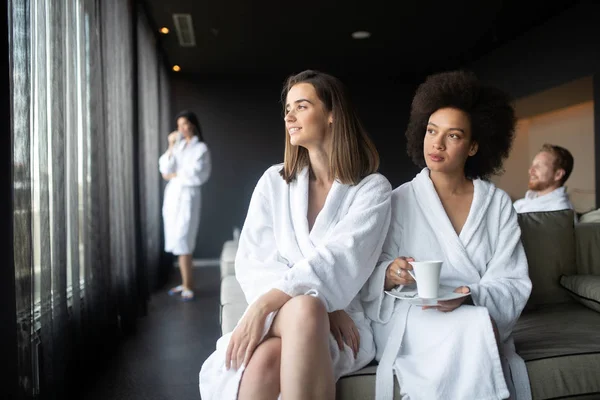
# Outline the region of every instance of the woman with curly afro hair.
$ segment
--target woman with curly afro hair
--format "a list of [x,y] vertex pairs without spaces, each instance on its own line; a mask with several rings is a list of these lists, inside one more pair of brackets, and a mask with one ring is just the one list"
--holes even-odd
[[[368,316],[372,318],[379,365],[377,372],[377,399],[393,399],[393,375],[395,371],[403,399],[478,399],[531,398],[525,363],[515,352],[511,332],[530,295],[531,283],[516,214],[508,195],[487,180],[502,170],[503,160],[507,157],[514,137],[515,115],[508,96],[498,89],[484,85],[471,73],[455,70],[430,76],[418,89],[414,98],[407,130],[408,153],[422,171],[412,180],[392,192],[392,221],[377,267],[365,288],[363,298]],[[411,262],[441,260],[440,284],[437,297],[420,298],[413,278]],[[418,280],[420,268],[431,267],[431,263],[415,270]]]

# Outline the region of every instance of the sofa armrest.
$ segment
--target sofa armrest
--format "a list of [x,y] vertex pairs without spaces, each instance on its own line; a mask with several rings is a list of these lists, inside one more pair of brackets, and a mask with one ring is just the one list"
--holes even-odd
[[231,240],[225,242],[221,254],[220,261],[221,277],[222,279],[226,277],[231,275],[235,275],[235,259],[238,245],[238,241]]
[[563,275],[560,280],[561,286],[566,289],[569,294],[578,302],[587,307],[600,313],[600,276],[592,275],[577,275],[567,276]]
[[580,223],[575,225],[576,254],[577,274],[583,274],[600,275],[600,223]]

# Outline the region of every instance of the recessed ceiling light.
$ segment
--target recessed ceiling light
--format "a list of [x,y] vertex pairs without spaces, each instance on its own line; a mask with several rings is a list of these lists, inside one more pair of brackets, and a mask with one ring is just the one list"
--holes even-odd
[[180,66],[178,65],[174,65],[172,68],[173,71],[178,72],[181,70]]
[[163,34],[167,34],[169,33],[169,29],[167,27],[163,27],[158,31],[161,31],[159,32]]
[[371,33],[367,31],[357,31],[352,33],[352,37],[355,39],[366,39],[370,37],[371,35]]

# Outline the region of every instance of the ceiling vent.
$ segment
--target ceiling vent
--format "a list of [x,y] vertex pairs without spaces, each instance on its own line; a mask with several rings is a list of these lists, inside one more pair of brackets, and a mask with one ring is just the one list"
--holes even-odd
[[173,14],[173,19],[175,28],[180,46],[185,47],[192,47],[196,45],[193,25],[192,18],[190,14]]

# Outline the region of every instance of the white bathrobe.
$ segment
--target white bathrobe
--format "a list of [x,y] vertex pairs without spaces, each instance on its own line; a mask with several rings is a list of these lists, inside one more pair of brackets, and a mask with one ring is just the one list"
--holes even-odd
[[545,212],[572,209],[574,208],[568,197],[565,186],[562,186],[543,196],[538,196],[537,192],[530,190],[527,191],[525,197],[514,202],[514,207],[518,213],[539,212]]
[[201,193],[200,186],[209,179],[211,172],[211,160],[209,148],[195,136],[188,143],[184,140],[179,141],[174,147],[170,156],[165,152],[159,159],[159,169],[162,174],[176,173],[177,175],[166,184],[163,207],[162,211],[164,223],[165,239],[165,251],[178,255],[193,254],[196,242],[196,237],[199,227],[201,207]]
[[[425,168],[411,181],[394,190],[392,194],[392,219],[379,264],[362,293],[367,315],[372,319],[378,359],[376,399],[383,400],[393,399],[393,372],[397,377],[403,399],[500,399],[509,397],[509,389],[514,394],[513,382],[506,382],[505,373],[519,379],[515,383],[519,400],[531,396],[524,361],[516,355],[511,337],[511,331],[525,305],[531,290],[526,257],[520,239],[520,229],[509,196],[489,182],[474,180],[474,194],[470,212],[460,235],[456,234]],[[413,257],[417,260],[443,260],[440,283],[452,287],[469,286],[474,306],[462,305],[452,312],[444,313],[434,309],[425,310],[384,294],[385,271],[391,262],[399,256]],[[496,322],[503,344],[503,354],[499,356],[490,317]]]
[[[307,220],[309,179],[307,167],[300,173],[294,182],[287,184],[278,173],[282,166],[278,165],[267,170],[259,181],[253,193],[245,223],[242,230],[235,262],[236,275],[249,305],[271,289],[276,288],[291,296],[311,295],[321,299],[328,312],[344,309],[356,323],[360,336],[360,348],[356,359],[347,344],[341,352],[335,340],[330,334],[329,349],[333,363],[335,379],[364,367],[374,358],[375,349],[369,320],[365,317],[358,293],[374,270],[389,225],[391,185],[381,174],[371,174],[354,187],[334,181],[322,210],[318,215],[310,233]],[[200,372],[200,392],[203,400],[221,400],[236,399],[244,368],[225,370],[225,354],[232,333],[225,335],[218,340],[215,351],[204,363]],[[264,334],[268,331],[275,315],[271,313],[267,319]]]

